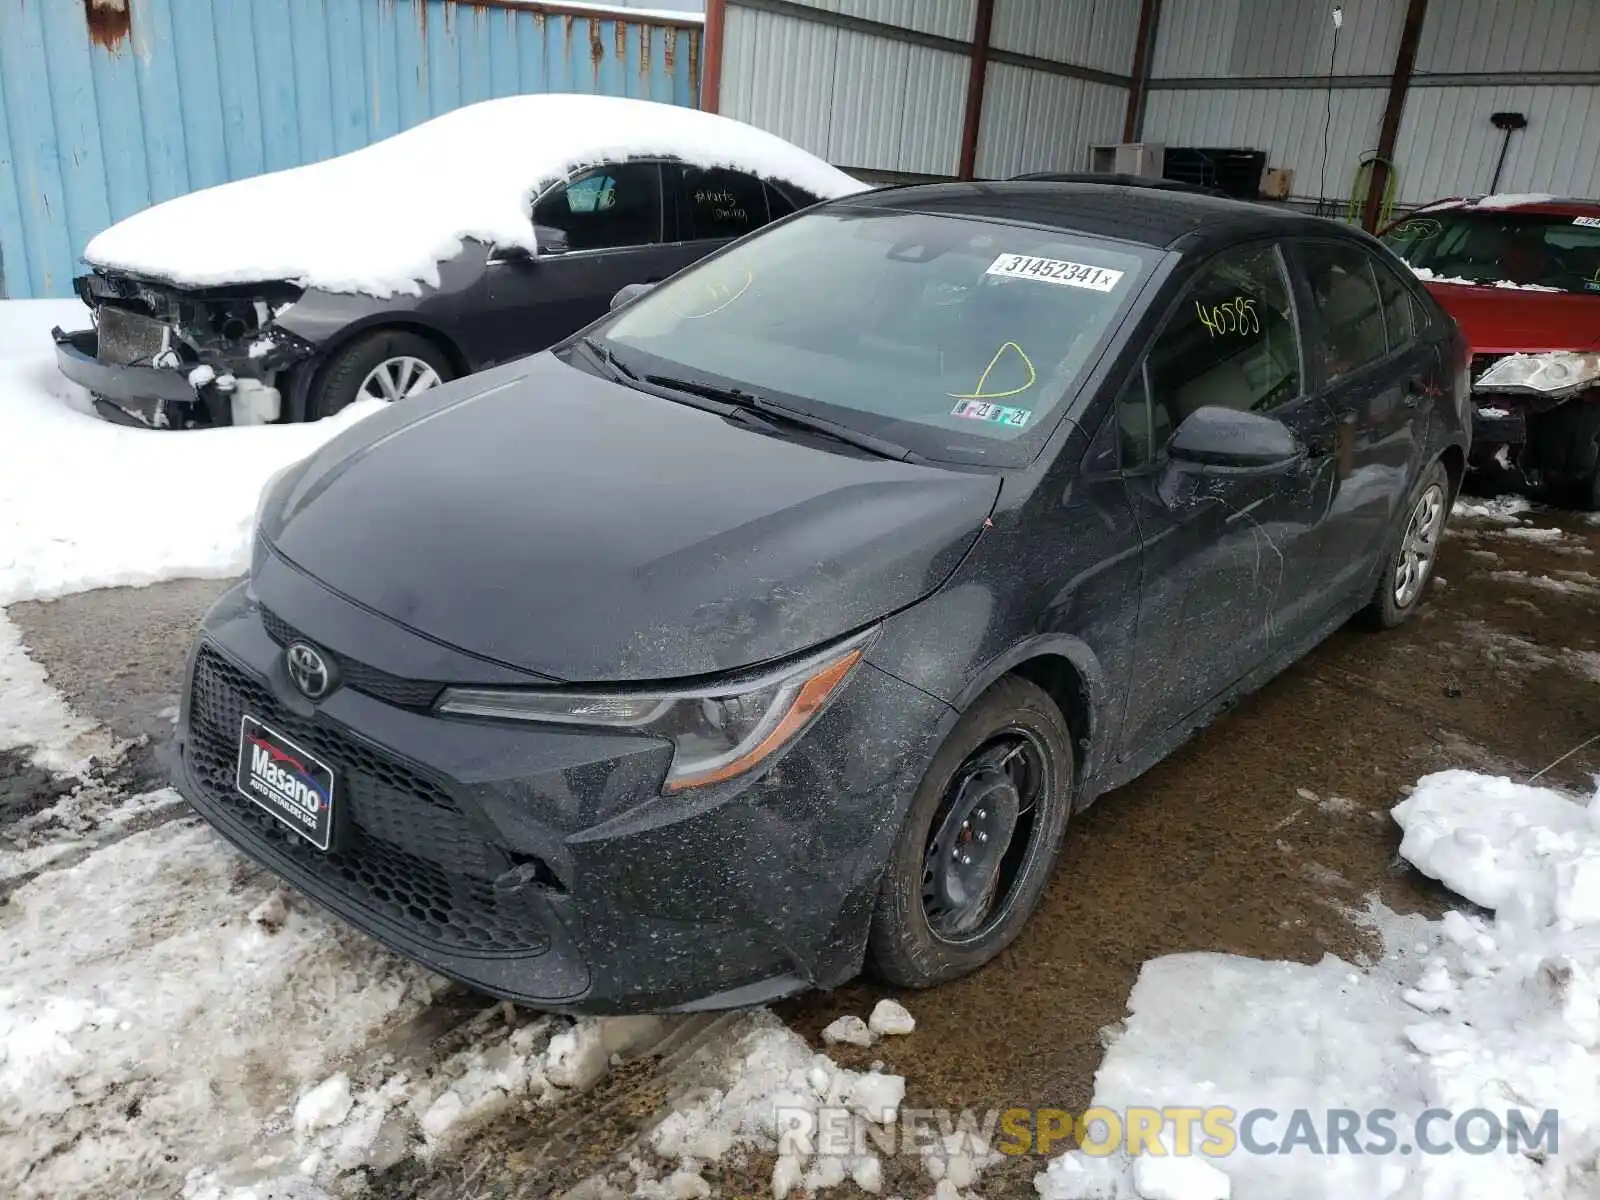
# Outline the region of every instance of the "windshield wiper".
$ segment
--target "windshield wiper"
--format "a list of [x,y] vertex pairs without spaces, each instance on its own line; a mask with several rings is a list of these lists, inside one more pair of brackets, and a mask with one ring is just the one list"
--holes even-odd
[[877,456],[903,461],[913,458],[909,448],[776,403],[758,394],[738,388],[651,374],[644,377],[643,382],[715,401],[727,406],[722,415],[772,430],[783,424],[796,427],[869,452]]
[[579,340],[582,345],[616,375],[635,381],[639,380],[638,374],[619,360],[610,349],[599,342],[593,336],[585,336]]

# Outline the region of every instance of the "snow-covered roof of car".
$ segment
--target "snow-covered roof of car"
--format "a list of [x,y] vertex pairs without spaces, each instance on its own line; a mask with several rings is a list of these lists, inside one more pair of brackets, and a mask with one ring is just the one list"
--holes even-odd
[[1437,200],[1412,211],[1408,216],[1453,209],[1474,210],[1508,210],[1571,216],[1590,215],[1600,212],[1600,200],[1542,194],[1524,194],[1503,193],[1474,197],[1453,197]]
[[89,263],[196,287],[278,280],[334,291],[389,295],[438,284],[437,264],[459,252],[464,238],[536,250],[530,216],[532,196],[577,169],[630,157],[670,157],[705,167],[729,167],[796,186],[825,199],[866,190],[869,186],[769,132],[703,111],[642,100],[574,94],[533,94],[497,99],[465,106],[362,149],[329,160],[199,190],[137,213],[91,239],[83,255]]

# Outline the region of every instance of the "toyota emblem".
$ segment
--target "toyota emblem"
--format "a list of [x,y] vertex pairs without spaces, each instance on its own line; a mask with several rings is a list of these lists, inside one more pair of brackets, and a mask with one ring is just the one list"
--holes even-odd
[[332,689],[333,681],[332,668],[319,651],[305,642],[295,642],[288,647],[286,656],[288,672],[296,688],[309,699],[316,700],[321,699]]

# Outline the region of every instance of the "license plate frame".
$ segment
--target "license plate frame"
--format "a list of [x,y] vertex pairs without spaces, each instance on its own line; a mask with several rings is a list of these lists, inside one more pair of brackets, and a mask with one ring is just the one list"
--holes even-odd
[[239,793],[317,849],[328,852],[334,841],[337,774],[333,767],[256,716],[246,713],[241,718],[235,785]]

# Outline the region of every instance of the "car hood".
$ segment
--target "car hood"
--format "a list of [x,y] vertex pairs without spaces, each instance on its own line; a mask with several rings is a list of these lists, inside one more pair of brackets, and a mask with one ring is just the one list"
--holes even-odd
[[1425,286],[1460,325],[1474,353],[1535,353],[1558,350],[1600,350],[1600,293],[1591,295],[1427,282]]
[[603,380],[544,353],[447,386],[425,400],[388,408],[325,445],[263,520],[263,531],[279,554],[336,592],[426,637],[525,671],[574,682],[618,682],[698,676],[782,658],[874,621],[932,592],[949,576],[980,532],[999,492],[999,477],[835,452],[741,428],[721,417]]

